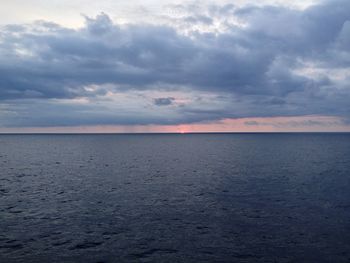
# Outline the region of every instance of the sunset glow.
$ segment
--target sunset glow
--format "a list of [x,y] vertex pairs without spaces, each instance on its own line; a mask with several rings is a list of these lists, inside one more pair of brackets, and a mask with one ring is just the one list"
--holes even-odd
[[343,120],[336,117],[320,116],[305,116],[301,117],[284,117],[262,118],[225,119],[220,121],[209,123],[201,123],[174,125],[112,125],[90,126],[58,127],[32,127],[17,129],[19,128],[4,128],[0,129],[0,133],[55,133],[177,133],[184,134],[189,133],[218,132],[350,132],[350,127],[343,124]]

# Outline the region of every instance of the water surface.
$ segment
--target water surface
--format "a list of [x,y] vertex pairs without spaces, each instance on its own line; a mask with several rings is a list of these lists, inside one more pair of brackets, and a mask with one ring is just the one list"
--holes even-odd
[[0,135],[0,262],[350,262],[350,134],[191,134],[183,135],[170,134],[166,135]]

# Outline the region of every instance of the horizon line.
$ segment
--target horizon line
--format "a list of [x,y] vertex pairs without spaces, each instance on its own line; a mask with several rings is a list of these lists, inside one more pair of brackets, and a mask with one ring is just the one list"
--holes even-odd
[[0,132],[0,135],[176,135],[180,135],[213,134],[350,134],[350,131],[259,131],[255,132]]

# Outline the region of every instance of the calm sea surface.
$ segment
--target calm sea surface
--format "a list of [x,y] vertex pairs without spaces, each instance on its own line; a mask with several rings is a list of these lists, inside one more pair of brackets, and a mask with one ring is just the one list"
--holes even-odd
[[350,262],[350,134],[203,134],[169,135],[0,135],[0,262],[346,262]]

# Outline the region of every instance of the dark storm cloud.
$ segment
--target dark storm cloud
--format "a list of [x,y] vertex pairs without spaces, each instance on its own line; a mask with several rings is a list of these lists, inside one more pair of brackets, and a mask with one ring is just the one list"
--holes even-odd
[[154,100],[154,104],[158,106],[167,106],[172,104],[175,99],[176,98],[170,97],[166,97],[168,98],[155,98]]
[[[92,105],[95,98],[116,90],[126,92],[130,90],[170,89],[185,89],[197,92],[209,92],[222,94],[233,101],[218,109],[200,109],[188,107],[176,108],[176,123],[233,117],[266,116],[284,116],[314,114],[332,115],[348,117],[350,110],[349,102],[350,97],[349,76],[348,70],[350,66],[350,2],[346,0],[329,1],[301,10],[272,6],[238,8],[232,5],[222,6],[210,6],[203,15],[197,9],[184,18],[182,22],[193,25],[197,24],[211,26],[219,16],[224,29],[218,32],[208,31],[188,30],[187,34],[181,33],[176,26],[138,24],[116,25],[105,13],[93,18],[86,17],[85,27],[78,29],[68,29],[53,23],[41,21],[28,25],[10,25],[2,27],[0,33],[0,100],[10,104],[31,99],[38,101],[56,99],[90,98]],[[105,113],[99,113],[98,117],[90,113],[84,122],[89,124],[100,123],[102,119],[106,124],[123,122],[118,118],[108,117],[110,113],[107,109]],[[307,70],[302,75],[298,70],[310,64],[324,71],[313,75]],[[174,98],[162,97],[153,101],[156,106],[172,104]],[[334,79],[329,70],[341,70],[348,78]],[[142,123],[148,121],[147,115],[134,121]],[[169,117],[155,121],[161,123],[169,123]],[[232,23],[233,17],[242,22],[242,26]]]

